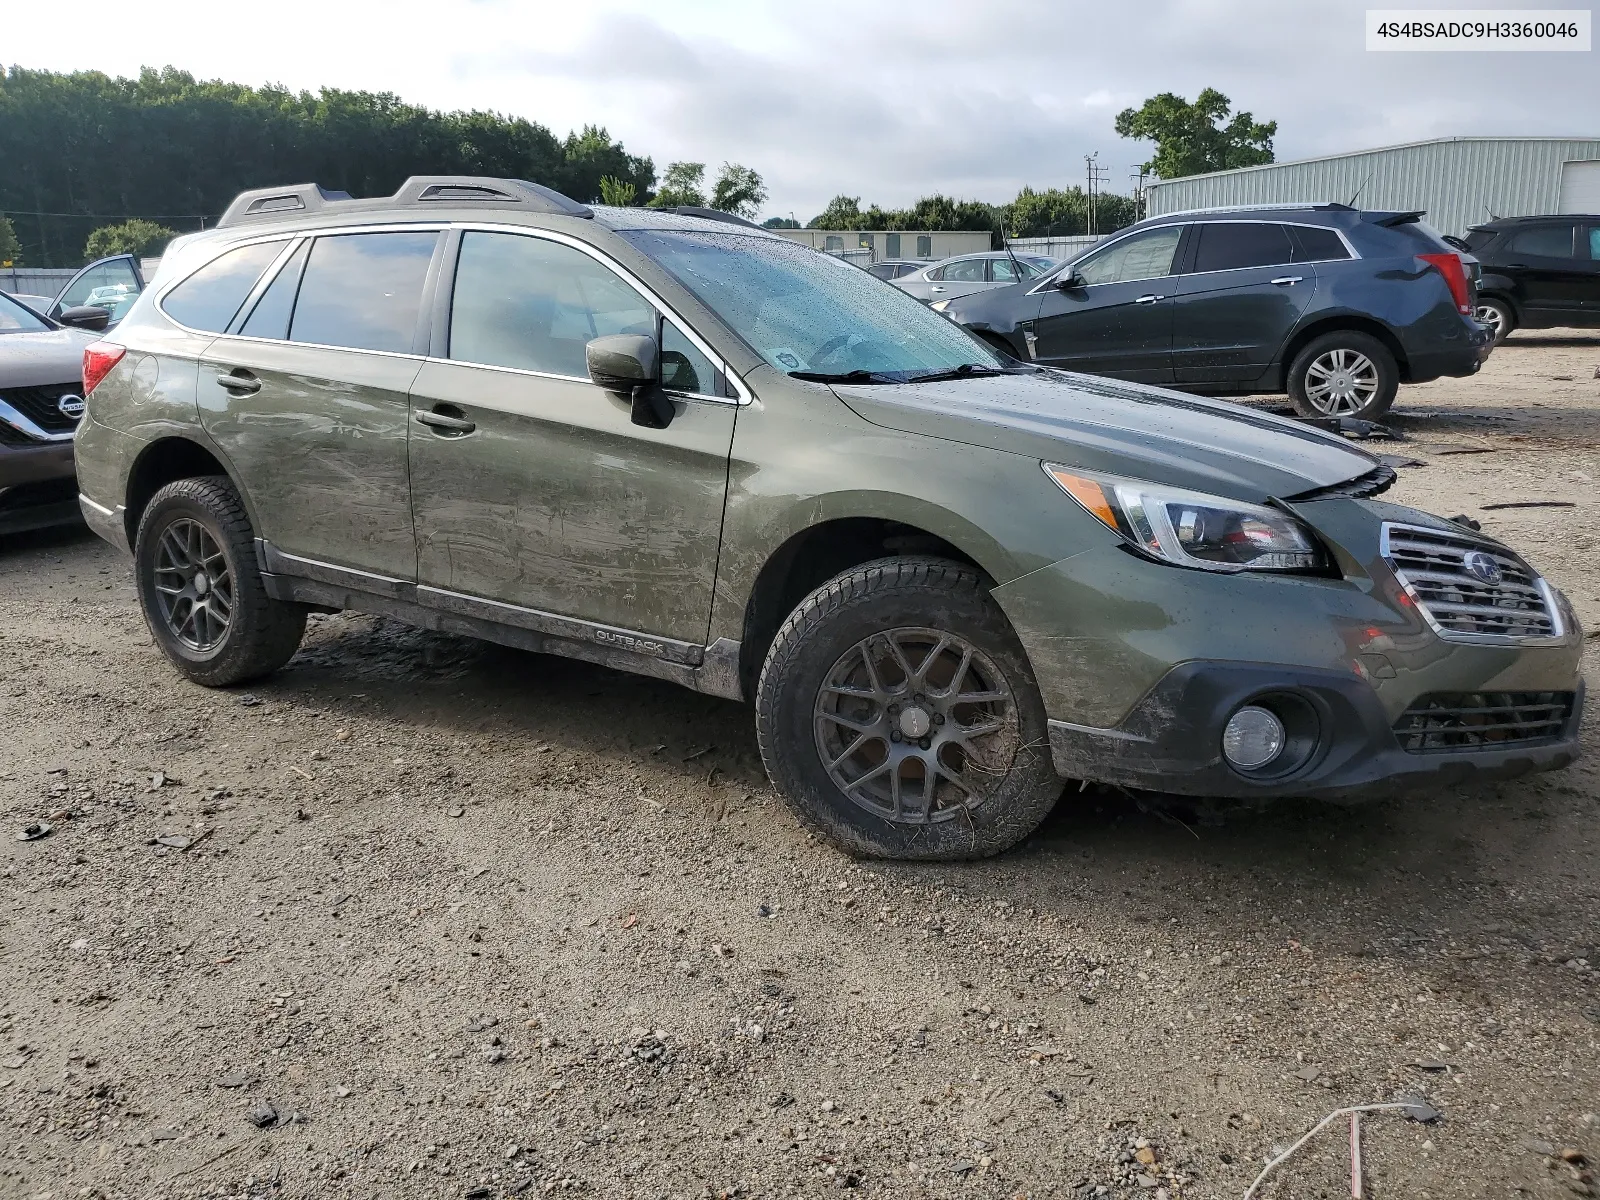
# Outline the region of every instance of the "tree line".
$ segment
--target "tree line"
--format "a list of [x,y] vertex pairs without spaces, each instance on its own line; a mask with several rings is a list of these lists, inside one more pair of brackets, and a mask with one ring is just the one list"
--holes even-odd
[[[171,66],[126,79],[92,71],[67,73],[0,67],[0,260],[38,266],[69,266],[110,253],[155,254],[174,234],[204,227],[243,189],[310,180],[357,196],[388,195],[412,174],[456,174],[521,178],[545,184],[581,201],[622,205],[709,206],[753,218],[768,195],[759,173],[726,161],[708,187],[704,163],[671,162],[658,182],[654,160],[630,153],[603,128],[590,124],[561,138],[537,122],[482,110],[442,112],[406,103],[394,94],[324,88],[317,92],[199,80]],[[838,194],[808,226],[828,230],[973,230],[1018,237],[1083,235],[1090,227],[1090,199],[1082,188],[1024,189],[1001,205],[934,194],[904,209],[861,208],[860,198]],[[1119,135],[1155,141],[1158,152],[1145,168],[1164,178],[1271,161],[1275,122],[1256,123],[1249,112],[1230,116],[1228,97],[1208,88],[1192,103],[1166,92],[1115,118]],[[1104,234],[1141,218],[1136,197],[1102,192],[1093,197],[1094,229]],[[799,222],[774,217],[768,227],[794,226]]]
[[15,67],[0,71],[0,210],[13,224],[21,261],[38,266],[80,264],[91,232],[136,217],[182,233],[213,220],[242,189],[309,180],[359,196],[391,193],[412,174],[459,174],[523,178],[545,184],[583,201],[600,201],[603,178],[643,203],[655,197],[656,170],[651,158],[630,153],[602,127],[590,125],[561,139],[539,123],[480,110],[441,112],[404,102],[393,94],[325,88],[316,93],[200,80],[175,68],[143,70],[137,78],[116,78],[97,72],[57,73]]

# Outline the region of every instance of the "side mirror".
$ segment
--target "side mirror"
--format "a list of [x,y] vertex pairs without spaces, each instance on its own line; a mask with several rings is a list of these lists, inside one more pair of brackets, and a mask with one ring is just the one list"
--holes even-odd
[[654,338],[641,335],[615,334],[595,338],[586,344],[586,361],[591,380],[606,391],[627,394],[631,400],[633,423],[650,428],[666,428],[674,414],[673,403],[659,385],[659,348]]
[[1056,277],[1054,283],[1056,288],[1060,290],[1075,290],[1086,286],[1086,282],[1081,274],[1074,269],[1069,268]]
[[110,323],[111,314],[109,310],[100,306],[83,305],[68,308],[59,313],[56,319],[58,323],[72,327],[97,332],[104,331]]

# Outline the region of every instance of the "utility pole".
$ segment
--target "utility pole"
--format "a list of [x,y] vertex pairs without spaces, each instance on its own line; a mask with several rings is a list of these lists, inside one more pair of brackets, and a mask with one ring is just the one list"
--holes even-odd
[[1092,154],[1085,156],[1087,181],[1086,202],[1086,232],[1091,236],[1097,236],[1097,197],[1101,190],[1101,186],[1109,176],[1109,170],[1098,165],[1098,150]]
[[1146,193],[1145,182],[1148,172],[1144,167],[1140,167],[1136,172],[1130,173],[1130,178],[1134,180],[1134,186],[1135,220],[1143,220],[1146,214]]

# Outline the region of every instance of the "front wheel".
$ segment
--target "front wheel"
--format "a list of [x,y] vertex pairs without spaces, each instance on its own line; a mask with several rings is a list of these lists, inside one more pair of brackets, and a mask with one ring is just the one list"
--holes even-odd
[[183,674],[201,685],[219,687],[247,681],[273,672],[292,658],[303,636],[306,610],[302,606],[269,598],[255,558],[253,530],[237,492],[225,476],[184,479],[167,485],[155,494],[141,516],[135,546],[136,583],[146,620],[158,644]]
[[757,686],[757,734],[765,768],[792,811],[820,837],[850,854],[882,858],[938,860],[984,857],[1003,851],[1028,836],[1051,811],[1063,788],[1051,762],[1044,708],[1023,649],[976,571],[952,561],[911,557],[879,560],[837,576],[807,597],[779,629]]
[[1304,417],[1350,417],[1368,420],[1378,419],[1392,407],[1399,386],[1399,372],[1394,356],[1383,343],[1371,335],[1355,331],[1336,331],[1314,338],[1295,357],[1288,371],[1288,394],[1297,412]]

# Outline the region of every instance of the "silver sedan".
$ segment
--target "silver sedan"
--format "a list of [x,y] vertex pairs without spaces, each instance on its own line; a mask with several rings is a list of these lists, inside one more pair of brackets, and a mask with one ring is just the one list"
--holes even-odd
[[1002,251],[955,256],[936,262],[921,270],[893,279],[891,283],[926,303],[963,296],[1040,277],[1056,266],[1056,260],[1036,255],[1012,255]]

